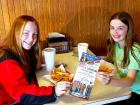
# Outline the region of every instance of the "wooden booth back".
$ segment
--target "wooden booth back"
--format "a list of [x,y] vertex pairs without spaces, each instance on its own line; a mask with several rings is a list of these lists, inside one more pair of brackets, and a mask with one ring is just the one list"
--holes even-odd
[[140,37],[140,31],[138,28],[140,24],[140,0],[0,0],[0,36],[7,34],[15,18],[21,15],[25,14],[33,16],[38,20],[40,27],[40,34],[41,32],[40,38],[42,42],[45,41],[48,36],[48,33],[53,32],[58,32],[66,35],[71,39],[73,47],[74,46],[75,46],[80,42],[85,42],[89,43],[89,47],[93,52],[94,53],[98,55],[105,55],[106,53],[106,38],[108,34],[109,28],[109,19],[113,13],[120,11],[125,11],[129,12],[132,16],[134,20],[136,33],[138,34],[137,38],[139,41]]

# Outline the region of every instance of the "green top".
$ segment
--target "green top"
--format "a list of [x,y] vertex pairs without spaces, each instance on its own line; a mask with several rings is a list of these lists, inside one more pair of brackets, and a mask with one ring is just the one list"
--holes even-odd
[[[115,57],[114,55],[115,61],[115,65],[117,69],[117,76],[120,78],[122,78],[126,76],[128,72],[128,70],[136,70],[137,74],[136,73],[136,78],[133,84],[130,88],[132,92],[134,92],[138,94],[140,94],[140,67],[138,63],[132,55],[130,51],[129,50],[129,55],[128,57],[130,58],[130,62],[128,66],[124,68],[121,68],[121,61],[123,60],[124,54],[124,48],[120,48],[118,44],[116,42],[115,47]],[[135,43],[132,47],[134,51],[134,53],[139,60],[140,60],[140,47],[139,45]]]

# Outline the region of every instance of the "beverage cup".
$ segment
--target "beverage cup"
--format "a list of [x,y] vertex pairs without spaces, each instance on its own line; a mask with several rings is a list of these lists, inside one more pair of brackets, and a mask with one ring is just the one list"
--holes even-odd
[[53,70],[55,63],[55,57],[56,49],[54,48],[46,48],[43,50],[45,63],[46,69],[48,71],[49,71]]
[[79,62],[81,58],[83,52],[87,53],[88,47],[88,43],[78,43],[78,52]]
[[73,47],[73,56],[77,56],[78,58],[78,47]]

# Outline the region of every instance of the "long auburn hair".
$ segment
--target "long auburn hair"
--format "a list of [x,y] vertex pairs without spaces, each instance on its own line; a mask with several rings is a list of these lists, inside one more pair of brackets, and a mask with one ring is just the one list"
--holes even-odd
[[[35,18],[34,18],[31,16],[26,15],[22,15],[22,16],[17,17],[12,25],[12,26],[9,32],[6,36],[5,39],[6,37],[5,41],[4,38],[1,42],[1,45],[0,46],[3,46],[0,48],[8,49],[12,51],[20,60],[21,62],[21,66],[22,66],[24,71],[27,73],[29,72],[29,69],[31,65],[29,65],[29,59],[31,60],[32,58],[32,62],[34,62],[32,66],[36,66],[35,67],[36,70],[40,68],[40,62],[41,52],[39,42],[39,27],[38,23]],[[37,40],[34,46],[30,49],[28,57],[27,58],[27,54],[23,53],[25,52],[23,48],[21,43],[21,39],[24,28],[27,23],[28,22],[32,22],[36,24],[38,31],[37,29],[38,33]]]
[[[112,21],[110,20],[117,19],[118,19],[126,25],[128,26],[128,29],[127,34],[125,38],[125,42],[124,53],[124,57],[122,62],[121,65],[123,67],[127,66],[129,64],[130,60],[128,57],[129,52],[130,50],[132,55],[138,62],[138,60],[135,55],[133,50],[132,45],[134,44],[135,40],[134,25],[134,23],[132,17],[126,12],[118,12],[114,14],[110,19],[109,23]],[[115,62],[113,58],[114,54],[114,45],[115,43],[111,36],[110,34],[107,40],[107,58],[106,60],[113,63]]]

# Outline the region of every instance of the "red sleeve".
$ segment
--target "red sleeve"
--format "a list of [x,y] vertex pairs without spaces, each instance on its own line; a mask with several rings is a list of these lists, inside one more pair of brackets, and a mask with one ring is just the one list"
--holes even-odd
[[[51,86],[47,87],[44,86],[40,87],[34,84],[29,84],[26,80],[25,74],[24,73],[22,69],[18,63],[14,60],[6,60],[0,63],[0,72],[1,76],[0,77],[0,81],[4,87],[5,89],[12,98],[18,102],[20,102],[21,100],[21,98],[24,94],[24,96],[27,95],[38,97],[41,96],[39,97],[44,96],[42,97],[46,96],[48,97],[49,96],[54,96],[55,94],[53,88],[55,88]],[[22,100],[23,102],[24,98],[22,98]]]

